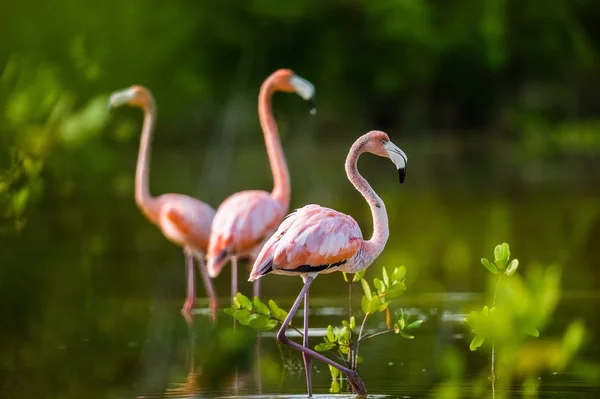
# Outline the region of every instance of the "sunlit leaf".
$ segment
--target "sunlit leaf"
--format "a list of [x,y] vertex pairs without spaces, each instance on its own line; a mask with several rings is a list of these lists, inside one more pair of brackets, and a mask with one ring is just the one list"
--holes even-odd
[[470,350],[473,351],[477,350],[483,344],[485,340],[485,337],[482,335],[476,335],[473,339],[470,344]]
[[517,269],[519,264],[518,259],[513,259],[508,266],[505,271],[505,275],[510,276],[515,273]]
[[283,322],[287,317],[288,313],[284,310],[278,307],[278,306],[273,300],[269,300],[268,304],[271,311],[272,316],[277,319]]
[[393,273],[392,276],[392,283],[395,281],[403,281],[406,275],[406,269],[404,266],[400,266],[400,267],[395,268]]
[[371,298],[372,300],[372,295],[370,287],[368,283],[365,279],[362,279],[360,280],[364,293],[370,302]]
[[349,353],[350,349],[348,346],[343,345],[339,347],[340,352],[345,355],[347,355]]
[[234,314],[234,317],[243,325],[249,325],[250,322],[254,319],[258,317],[259,317],[259,315],[250,313],[251,312],[245,309],[243,309],[238,311]]
[[328,365],[332,378],[336,378],[339,377],[340,373],[340,371],[336,368],[330,365]]
[[363,312],[363,313],[368,314],[368,310],[370,301],[368,297],[367,299],[367,296],[363,296],[361,302],[361,308]]
[[343,274],[344,281],[348,283],[349,281],[346,273],[344,272],[342,272],[342,276]]
[[329,392],[332,393],[339,393],[341,389],[340,387],[339,380],[335,378],[332,380]]
[[383,280],[386,286],[390,286],[390,283],[386,268],[387,267],[383,267],[382,270],[382,274]]
[[268,316],[272,313],[271,312],[268,306],[261,302],[258,297],[254,296],[253,302],[254,310],[259,313]]
[[388,306],[390,303],[390,301],[383,301],[385,302],[381,303],[377,309],[377,311],[381,312],[386,311],[387,311]]
[[335,342],[336,340],[332,324],[327,327],[327,332],[326,336],[330,343],[331,342]]
[[226,308],[222,310],[224,311],[224,312],[229,315],[234,316],[237,310],[232,308]]
[[355,329],[356,325],[356,321],[354,316],[351,316],[350,321],[350,329],[353,330]]
[[420,327],[420,325],[425,321],[423,320],[417,320],[409,324],[404,328],[406,329],[412,329]]
[[255,329],[263,329],[268,326],[272,326],[269,329],[273,328],[276,324],[277,322],[273,320],[270,320],[268,316],[264,315],[255,315],[258,316],[254,318],[249,321],[248,326]]
[[379,296],[378,295],[374,295],[371,299],[368,306],[368,313],[371,314],[372,314],[378,311],[379,306],[381,305],[381,301]]
[[365,269],[359,272],[354,274],[352,282],[357,282],[361,280],[365,274],[367,270],[368,269]]
[[403,282],[399,282],[387,288],[385,292],[385,297],[388,299],[394,299],[402,295],[406,290],[406,284]]
[[333,349],[336,345],[335,343],[329,342],[324,342],[317,344],[314,348],[315,350],[319,352],[324,352]]
[[248,310],[252,310],[252,303],[247,297],[242,294],[238,292],[236,295],[236,299],[237,299],[241,307],[242,308]]
[[489,271],[495,274],[499,273],[499,271],[494,264],[490,263],[487,258],[482,258],[481,261],[482,265],[486,267]]
[[406,333],[403,331],[399,331],[400,336],[401,336],[406,339],[414,339],[414,336]]
[[376,289],[381,293],[384,288],[383,284],[382,286],[382,281],[377,278],[374,278],[373,283]]

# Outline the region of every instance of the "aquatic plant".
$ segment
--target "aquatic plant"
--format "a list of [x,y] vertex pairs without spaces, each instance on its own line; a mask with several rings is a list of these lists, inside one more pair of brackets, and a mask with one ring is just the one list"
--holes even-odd
[[523,378],[523,392],[532,397],[536,395],[539,384],[538,376],[544,370],[562,371],[571,362],[583,343],[587,331],[582,322],[576,320],[571,323],[561,339],[537,339],[549,323],[560,298],[560,269],[555,265],[544,268],[538,265],[529,266],[525,278],[515,273],[519,265],[518,259],[510,260],[510,249],[507,243],[495,246],[493,262],[483,257],[481,264],[497,277],[491,285],[493,289],[491,305],[485,305],[481,311],[472,311],[465,321],[475,335],[470,343],[470,350],[474,352],[489,342],[491,358],[490,377],[493,398],[495,397],[498,374],[502,376],[502,386],[507,387],[515,376]]
[[[320,352],[330,351],[350,368],[356,371],[362,359],[359,353],[361,344],[365,341],[387,333],[394,333],[405,339],[415,339],[411,331],[419,327],[424,321],[419,319],[411,321],[406,313],[400,308],[394,311],[390,311],[390,304],[404,293],[406,289],[406,269],[403,265],[389,273],[384,266],[380,278],[374,278],[372,283],[373,289],[369,283],[364,277],[364,272],[355,274],[350,281],[347,275],[343,276],[347,282],[360,282],[363,292],[361,303],[362,319],[361,323],[357,325],[355,316],[351,315],[338,326],[329,325],[322,342],[315,345],[314,349]],[[233,305],[223,311],[235,318],[240,324],[248,326],[259,331],[267,331],[274,328],[285,320],[287,312],[282,309],[271,299],[265,305],[257,296],[252,300],[239,293],[233,298]],[[365,333],[366,319],[379,313],[384,314],[386,328],[370,333]],[[337,393],[342,389],[342,374],[335,367],[329,367],[332,378],[331,393]],[[298,333],[302,335],[300,330],[295,329]]]

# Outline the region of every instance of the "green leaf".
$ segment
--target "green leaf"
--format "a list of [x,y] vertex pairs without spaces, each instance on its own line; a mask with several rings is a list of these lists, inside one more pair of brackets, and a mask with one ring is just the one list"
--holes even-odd
[[243,309],[238,311],[237,311],[234,316],[242,325],[249,325],[250,321],[251,321],[256,318],[260,316],[259,315],[250,313],[248,310]]
[[343,327],[340,332],[340,337],[343,342],[349,342],[350,340],[350,331],[348,328],[344,327]]
[[395,268],[393,273],[392,276],[392,285],[394,281],[398,281],[399,282],[403,281],[406,275],[406,269],[404,266],[400,266],[400,267]]
[[242,307],[241,303],[239,301],[236,297],[231,298],[233,299],[233,307],[236,309],[241,309]]
[[486,267],[489,271],[495,274],[498,274],[499,272],[499,271],[494,264],[490,263],[487,258],[482,258],[481,261],[482,265]]
[[330,342],[335,342],[336,340],[336,338],[333,330],[333,326],[331,325],[330,324],[327,328],[327,332],[326,337],[329,341]]
[[341,345],[339,348],[340,352],[345,355],[347,355],[349,353],[350,349],[349,347],[345,345]]
[[515,273],[517,269],[519,264],[518,259],[513,259],[510,263],[505,271],[506,276],[510,276]]
[[385,292],[385,297],[388,299],[394,299],[400,296],[405,292],[406,288],[406,284],[403,282],[399,282],[387,288]]
[[406,323],[404,318],[403,317],[399,319],[398,324],[399,324],[399,328],[400,330],[404,330]]
[[471,351],[475,351],[480,347],[481,347],[485,340],[485,336],[477,334],[473,339],[470,344],[470,349]]
[[227,308],[223,309],[224,312],[229,315],[234,316],[237,311],[237,309],[231,308]]
[[341,387],[340,386],[339,381],[337,378],[333,378],[331,384],[329,392],[332,393],[338,393],[341,391]]
[[365,279],[362,279],[360,280],[364,293],[370,302],[371,298],[372,300],[372,295],[370,287],[368,283]]
[[502,260],[505,262],[503,263],[507,263],[510,258],[510,253],[509,244],[505,243],[503,243],[502,246],[501,254],[502,256]]
[[330,365],[329,366],[330,373],[332,377],[332,378],[336,378],[340,375],[340,371],[336,368]]
[[355,273],[352,281],[353,283],[355,282],[359,282],[363,277],[366,273],[367,269],[365,269],[357,273]]
[[242,294],[238,292],[235,297],[238,301],[241,307],[242,308],[248,310],[252,310],[252,303],[247,297]]
[[371,314],[376,313],[381,303],[381,300],[379,296],[378,295],[374,295],[371,299],[371,300],[368,306],[368,313]]
[[539,337],[539,330],[534,327],[525,327],[521,330],[526,334],[535,337]]
[[346,273],[344,272],[342,272],[343,277],[345,282],[348,283],[349,281]]
[[350,324],[350,329],[353,330],[355,329],[356,325],[356,321],[354,316],[351,316],[349,326]]
[[368,297],[367,299],[367,296],[363,296],[361,302],[361,306],[363,313],[368,314],[368,310],[370,301]]
[[273,300],[269,300],[268,304],[271,311],[272,316],[277,319],[283,322],[286,318],[288,314],[286,311],[278,307],[278,306]]
[[382,285],[382,281],[377,278],[374,278],[373,283],[376,289],[381,293],[385,287],[385,286]]
[[390,283],[386,268],[387,267],[383,267],[382,270],[382,275],[384,284],[385,282],[386,287],[389,287],[390,285]]
[[261,302],[258,297],[254,297],[253,301],[254,309],[257,312],[264,315],[269,316],[270,316],[271,312],[268,306]]
[[381,312],[385,311],[390,303],[390,301],[383,301],[385,302],[381,303],[377,310],[377,311]]
[[409,324],[404,328],[406,329],[412,329],[417,328],[425,321],[423,320],[417,320]]
[[395,323],[393,327],[395,333],[398,334],[400,331],[400,327],[398,323]]
[[255,315],[258,316],[254,318],[249,321],[248,326],[254,329],[262,329],[266,327],[266,326],[270,324],[269,322],[274,321],[276,325],[276,321],[272,320],[270,320],[268,316],[264,315]]
[[323,342],[318,344],[314,347],[315,350],[319,352],[324,352],[333,349],[336,345],[335,343],[327,342]]
[[495,261],[501,261],[503,260],[502,255],[502,245],[496,245],[494,251],[494,255]]
[[399,333],[403,338],[408,339],[414,339],[414,336],[406,333],[402,331],[399,331]]

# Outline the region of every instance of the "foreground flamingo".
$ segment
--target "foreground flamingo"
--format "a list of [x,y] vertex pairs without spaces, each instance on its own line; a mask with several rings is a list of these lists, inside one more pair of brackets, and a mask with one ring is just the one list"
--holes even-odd
[[147,218],[161,229],[166,238],[184,248],[187,270],[187,297],[182,310],[186,315],[192,309],[195,301],[194,282],[194,257],[199,261],[198,267],[204,282],[210,303],[211,315],[214,321],[218,304],[214,288],[206,270],[203,258],[207,247],[210,231],[210,227],[216,211],[210,206],[194,198],[180,194],[167,194],[156,197],[151,196],[149,189],[149,161],[151,154],[150,146],[156,115],[156,108],[154,99],[150,91],[140,85],[132,87],[113,93],[109,100],[109,107],[115,107],[127,104],[131,106],[141,108],[144,112],[144,120],[136,171],[135,188],[135,198],[137,204]]
[[[271,98],[275,91],[294,92],[312,104],[314,97],[314,86],[288,69],[280,69],[268,77],[261,86],[259,97],[259,117],[264,136],[274,181],[274,187],[271,193],[258,190],[249,190],[236,193],[230,196],[220,205],[213,221],[207,256],[207,269],[211,278],[218,276],[224,265],[231,259],[232,267],[232,297],[237,291],[237,258],[248,257],[251,261],[255,259],[265,241],[270,237],[289,210],[290,196],[290,179],[288,169],[279,138],[277,127],[271,109]],[[259,287],[258,280],[254,285],[254,295],[258,297]]]
[[[310,358],[316,358],[344,372],[356,393],[366,395],[366,388],[356,372],[335,362],[308,348],[308,310],[309,288],[316,275],[340,271],[348,273],[355,273],[368,268],[383,250],[389,236],[388,219],[384,203],[357,170],[357,160],[362,153],[369,152],[382,157],[389,157],[399,170],[401,184],[406,174],[407,158],[403,151],[394,145],[385,133],[380,131],[371,131],[358,139],[351,148],[345,163],[345,167],[348,178],[369,204],[373,217],[374,231],[371,240],[364,240],[357,222],[351,217],[331,209],[315,205],[308,205],[297,210],[288,216],[264,246],[256,259],[249,280],[253,281],[269,273],[301,276],[305,283],[276,337],[282,343],[302,351],[306,370],[308,394],[312,397]],[[304,345],[292,341],[284,334],[303,297],[305,302],[304,317]]]

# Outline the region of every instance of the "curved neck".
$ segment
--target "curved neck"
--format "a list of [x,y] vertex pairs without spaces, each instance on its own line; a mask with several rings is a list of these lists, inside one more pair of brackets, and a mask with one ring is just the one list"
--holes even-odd
[[345,168],[348,178],[354,186],[362,195],[369,205],[373,219],[373,234],[371,238],[363,243],[363,247],[365,256],[365,263],[362,267],[367,267],[377,258],[384,248],[389,236],[389,232],[388,219],[385,204],[364,178],[359,173],[357,167],[357,162],[359,157],[364,151],[366,141],[361,137],[352,146],[346,160]]
[[153,99],[149,98],[147,104],[143,107],[144,113],[144,119],[141,137],[136,170],[135,183],[135,199],[137,204],[150,220],[156,221],[157,216],[154,207],[155,200],[151,195],[149,189],[149,181],[151,149],[151,144],[156,115],[156,107]]
[[289,207],[291,191],[289,172],[279,137],[277,126],[272,113],[271,102],[271,98],[275,90],[273,79],[270,77],[265,81],[261,87],[259,95],[259,103],[258,107],[260,123],[264,134],[265,142],[274,182],[274,186],[271,194],[274,199],[283,205],[286,213]]

